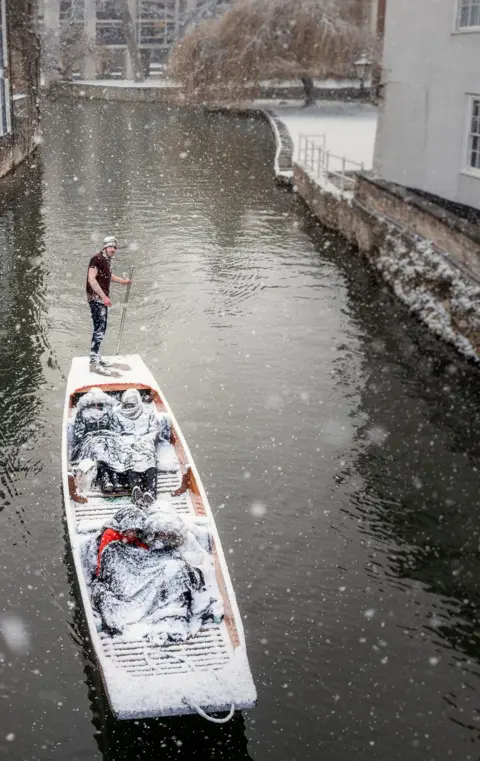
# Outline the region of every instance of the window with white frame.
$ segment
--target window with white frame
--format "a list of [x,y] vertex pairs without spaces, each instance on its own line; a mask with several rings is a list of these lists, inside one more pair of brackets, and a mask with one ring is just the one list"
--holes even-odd
[[125,31],[122,22],[120,4],[113,0],[96,0],[96,42],[98,45],[115,46],[121,46],[126,45]]
[[461,29],[476,27],[480,27],[480,0],[459,0],[458,24],[458,28]]
[[472,98],[469,125],[468,156],[467,166],[471,170],[480,172],[480,96]]
[[0,0],[0,136],[3,136],[11,132],[11,115],[10,92],[10,82],[8,78],[8,46],[7,29],[6,6],[6,0]]

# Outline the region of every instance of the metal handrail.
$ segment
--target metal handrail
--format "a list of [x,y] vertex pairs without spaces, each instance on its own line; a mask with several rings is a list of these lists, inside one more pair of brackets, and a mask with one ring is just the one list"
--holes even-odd
[[[355,178],[351,176],[352,172],[364,171],[364,163],[351,160],[346,157],[335,154],[330,151],[326,151],[326,135],[309,135],[299,134],[299,150],[298,163],[310,172],[316,176],[321,185],[329,182],[331,177],[340,180],[340,188],[343,193],[348,184],[353,185]],[[340,167],[331,166],[333,162],[340,162]],[[317,140],[321,140],[321,145],[318,144]]]

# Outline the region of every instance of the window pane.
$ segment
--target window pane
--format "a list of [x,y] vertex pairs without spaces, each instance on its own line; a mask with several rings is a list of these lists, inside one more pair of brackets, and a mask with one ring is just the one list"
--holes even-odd
[[97,19],[106,20],[116,20],[120,19],[120,11],[119,4],[114,0],[96,0],[96,13]]
[[164,43],[165,39],[165,23],[162,21],[157,21],[148,23],[142,22],[140,28],[140,38],[142,44],[155,44]]
[[97,24],[96,35],[96,40],[97,44],[112,45],[126,45],[126,40],[122,26],[119,24]]
[[460,0],[459,11],[459,19],[458,23],[460,28],[465,27],[480,26],[480,4],[479,0]]
[[480,136],[471,136],[471,144],[470,146],[471,152],[470,167],[476,169],[480,169]]
[[480,136],[480,100],[474,100],[473,103],[472,114],[473,112],[471,127],[470,131],[473,136]]
[[175,24],[173,23],[167,23],[166,26],[166,42],[171,45],[175,42]]
[[139,15],[143,19],[161,19],[165,17],[165,3],[159,3],[158,0],[142,0],[139,4]]
[[84,19],[84,0],[60,0],[60,20],[65,20],[63,19],[81,21]]

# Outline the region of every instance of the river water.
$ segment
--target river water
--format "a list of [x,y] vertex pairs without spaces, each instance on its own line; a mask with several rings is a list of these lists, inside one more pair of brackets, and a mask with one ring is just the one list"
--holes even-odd
[[[361,258],[341,240],[316,226],[298,200],[272,183],[273,144],[267,124],[156,106],[76,102],[48,104],[44,119],[44,145],[33,161],[3,183],[0,199],[1,290],[0,395],[0,507],[1,567],[0,756],[12,761],[174,759],[309,761],[478,759],[480,752],[480,568],[479,375],[426,333],[374,278]],[[83,290],[87,261],[105,234],[117,234],[122,245],[114,265],[118,274],[136,266],[123,349],[141,354],[161,384],[189,442],[211,500],[242,613],[251,665],[259,696],[258,707],[220,728],[195,717],[117,724],[106,711],[86,643],[75,594],[62,515],[60,445],[64,382],[72,356],[88,353],[90,323]],[[123,290],[115,285],[106,352],[115,348]]]

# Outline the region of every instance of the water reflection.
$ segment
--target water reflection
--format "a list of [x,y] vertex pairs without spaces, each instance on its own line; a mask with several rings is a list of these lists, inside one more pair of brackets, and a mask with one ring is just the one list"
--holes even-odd
[[132,761],[136,759],[150,759],[158,754],[168,761],[175,759],[212,759],[212,761],[248,761],[252,757],[248,754],[244,722],[241,714],[237,714],[225,727],[208,723],[199,717],[190,717],[165,720],[153,720],[133,722],[118,722],[106,713],[100,718],[94,719],[94,725],[97,730],[96,737],[99,749],[107,761]]
[[47,347],[43,317],[45,309],[45,268],[41,214],[42,189],[41,182],[41,163],[34,160],[5,182],[0,193],[0,245],[2,252],[0,263],[0,276],[2,284],[0,299],[1,338],[0,343],[0,434],[1,438],[0,473],[0,511],[18,495],[16,482],[36,470],[38,455],[28,441],[36,430],[42,402],[40,391],[45,382],[41,358]]
[[[338,383],[359,389],[358,403],[349,412],[356,424],[352,448],[339,462],[336,477],[337,488],[348,497],[347,516],[355,521],[368,553],[365,566],[369,579],[363,606],[381,662],[386,664],[399,650],[393,644],[392,625],[399,628],[406,642],[402,648],[412,654],[404,661],[411,670],[423,671],[426,679],[433,679],[433,671],[456,669],[463,679],[463,686],[443,693],[446,718],[471,733],[471,739],[480,740],[478,695],[480,674],[478,659],[480,639],[480,502],[477,497],[480,487],[479,429],[478,404],[479,398],[478,369],[459,361],[453,352],[411,322],[407,313],[384,289],[368,289],[369,299],[365,299],[366,286],[374,277],[367,271],[362,278],[346,257],[342,262],[349,281],[349,314],[361,330],[359,347],[350,345],[339,359]],[[430,653],[423,662],[413,653],[420,644],[429,644]],[[441,693],[441,677],[434,680]],[[350,377],[344,373],[348,359]]]

